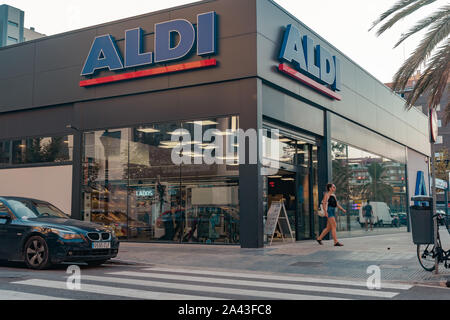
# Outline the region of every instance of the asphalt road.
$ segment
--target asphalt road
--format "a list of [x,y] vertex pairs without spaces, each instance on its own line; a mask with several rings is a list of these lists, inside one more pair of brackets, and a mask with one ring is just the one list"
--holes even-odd
[[[233,300],[391,300],[450,300],[450,288],[434,286],[410,285],[390,282],[385,284],[381,283],[381,289],[369,290],[365,282],[359,279],[351,280],[328,279],[321,277],[256,272],[234,271],[223,271],[206,268],[169,267],[164,265],[134,264],[130,265],[115,261],[100,267],[79,266],[81,274],[80,282],[75,279],[73,273],[67,274],[68,265],[61,265],[45,271],[34,271],[26,269],[23,264],[0,263],[0,300],[55,300],[59,299],[80,300],[212,300],[228,299]],[[75,287],[79,283],[81,288]]]

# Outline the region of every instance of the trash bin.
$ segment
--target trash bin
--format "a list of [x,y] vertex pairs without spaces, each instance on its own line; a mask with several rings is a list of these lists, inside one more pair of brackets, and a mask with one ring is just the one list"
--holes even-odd
[[416,204],[410,207],[411,222],[413,241],[415,245],[424,244],[434,244],[434,225],[433,216],[432,197],[426,197],[422,196],[420,197],[412,197],[412,201]]

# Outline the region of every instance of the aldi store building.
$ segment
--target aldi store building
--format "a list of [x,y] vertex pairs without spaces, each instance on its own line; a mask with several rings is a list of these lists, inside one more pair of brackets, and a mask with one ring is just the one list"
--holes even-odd
[[[131,241],[222,244],[239,244],[244,248],[262,248],[267,238],[264,231],[265,216],[273,202],[283,200],[295,240],[314,239],[325,222],[314,214],[326,184],[331,181],[338,187],[337,196],[348,212],[337,219],[340,236],[357,236],[361,230],[360,210],[369,200],[377,205],[377,228],[383,232],[406,232],[409,200],[415,189],[428,189],[428,180],[415,181],[417,176],[428,176],[429,138],[427,117],[417,110],[405,111],[403,100],[333,46],[271,0],[209,0],[40,39],[0,49],[0,195],[31,197],[49,201],[78,219],[101,223],[112,228],[121,239]],[[224,162],[206,163],[203,159],[205,153],[217,148],[204,138],[208,129],[215,129],[216,137],[222,137],[233,154],[219,157]],[[277,170],[266,170],[262,162],[234,161],[244,151],[248,160],[256,152],[270,159],[273,141],[279,141]],[[260,131],[259,143],[225,139],[239,129]],[[178,137],[189,133],[193,141],[183,144],[182,156],[193,161],[178,164],[172,160]]]

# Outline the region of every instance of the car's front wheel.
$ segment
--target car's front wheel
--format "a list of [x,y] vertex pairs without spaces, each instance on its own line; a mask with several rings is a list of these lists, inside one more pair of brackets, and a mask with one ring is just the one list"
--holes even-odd
[[32,236],[26,243],[24,249],[24,259],[27,266],[32,269],[39,270],[45,269],[49,267],[51,263],[50,264],[49,250],[46,241],[42,237],[38,236]]

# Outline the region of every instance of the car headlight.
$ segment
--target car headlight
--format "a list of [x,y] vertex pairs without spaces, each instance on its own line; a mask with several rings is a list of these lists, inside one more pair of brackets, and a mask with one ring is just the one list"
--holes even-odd
[[61,238],[65,240],[71,240],[80,239],[84,239],[82,235],[72,231],[64,230],[59,229],[51,228],[50,231],[56,234]]

